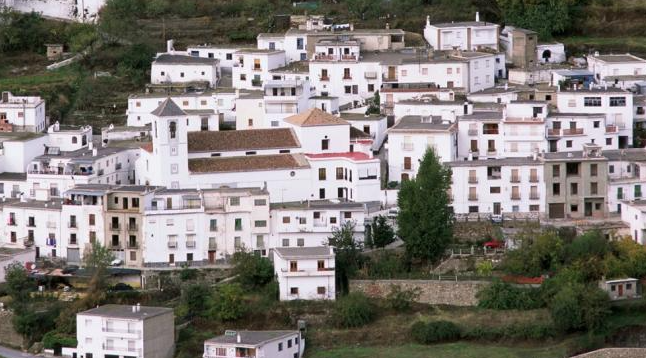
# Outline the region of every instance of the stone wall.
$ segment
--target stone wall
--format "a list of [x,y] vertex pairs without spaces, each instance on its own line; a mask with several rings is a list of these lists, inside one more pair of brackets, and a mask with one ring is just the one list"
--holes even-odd
[[12,322],[13,314],[12,312],[4,310],[5,311],[0,311],[0,345],[8,346],[16,348],[21,348],[24,342],[23,337],[14,330]]
[[574,358],[641,358],[646,357],[646,348],[607,348],[571,357]]
[[399,285],[403,289],[419,289],[420,295],[417,301],[423,303],[437,305],[472,306],[477,305],[476,293],[491,283],[487,281],[456,281],[424,280],[350,280],[350,292],[362,292],[369,296],[376,297],[385,297],[390,291],[392,285]]

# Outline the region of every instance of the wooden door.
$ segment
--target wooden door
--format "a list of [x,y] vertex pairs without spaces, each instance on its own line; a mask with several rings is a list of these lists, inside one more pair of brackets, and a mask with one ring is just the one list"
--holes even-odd
[[215,261],[215,251],[209,251],[208,254],[208,259],[210,263],[214,263]]
[[619,284],[618,287],[618,297],[622,297],[623,295],[623,284]]

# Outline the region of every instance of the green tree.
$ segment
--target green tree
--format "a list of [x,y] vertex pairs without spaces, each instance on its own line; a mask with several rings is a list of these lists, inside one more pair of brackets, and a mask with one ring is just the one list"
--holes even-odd
[[374,247],[379,248],[383,248],[388,245],[395,241],[395,233],[392,227],[388,224],[388,220],[386,216],[380,215],[375,218],[371,224],[371,239]]
[[12,298],[13,302],[19,303],[21,302],[25,302],[30,298],[30,293],[35,287],[35,282],[30,278],[28,273],[23,264],[17,262],[13,262],[6,267],[5,274],[5,278],[7,291]]
[[132,41],[140,41],[141,37],[140,30],[137,21],[137,15],[145,12],[145,7],[144,3],[136,0],[108,0],[100,10],[99,19],[99,29],[102,36],[107,42],[117,42],[125,40]]
[[244,295],[244,292],[242,288],[239,284],[223,284],[218,286],[213,295],[213,303],[210,310],[210,316],[222,321],[233,321],[242,317],[246,311],[246,304],[243,299]]
[[169,0],[150,0],[146,5],[146,15],[151,18],[158,18],[168,12],[170,8]]
[[428,262],[434,262],[441,257],[452,239],[453,219],[453,213],[449,204],[449,196],[448,191],[450,187],[451,175],[450,169],[443,165],[433,149],[429,148],[426,152],[420,164],[416,178],[402,182],[402,186],[398,196],[398,205],[400,209],[398,215],[398,236],[404,241],[407,254],[412,258]]
[[332,236],[328,238],[328,246],[334,247],[336,252],[335,263],[337,289],[343,293],[348,293],[349,277],[355,274],[356,270],[361,266],[361,258],[362,244],[354,238],[355,224],[353,221],[346,221],[339,227],[333,229]]
[[245,288],[252,289],[261,288],[273,280],[274,276],[274,271],[272,262],[268,259],[254,253],[245,251],[238,251],[233,256],[233,274],[237,276],[237,281],[241,283]]
[[112,252],[95,240],[92,244],[90,249],[85,251],[83,261],[84,268],[87,270],[91,278],[85,295],[83,299],[83,305],[87,307],[92,307],[98,304],[104,299],[107,288],[108,267],[114,259]]
[[548,39],[556,34],[563,33],[570,27],[573,21],[572,15],[580,0],[497,0],[498,7],[500,8],[503,18],[506,24],[520,27],[536,31],[542,39]]
[[382,0],[346,0],[347,8],[351,15],[358,19],[364,20],[370,18],[374,18],[378,17],[381,13],[382,9]]
[[44,44],[48,36],[47,30],[44,24],[44,20],[39,14],[34,12],[23,14],[0,8],[0,52],[26,51],[37,52],[42,52]]
[[380,96],[379,91],[376,91],[373,97],[373,98],[368,100],[368,107],[366,110],[365,114],[367,115],[376,114],[380,114],[381,112]]
[[351,293],[337,300],[334,306],[331,317],[334,324],[342,328],[346,328],[359,327],[371,322],[376,316],[376,310],[373,304],[369,298],[363,294],[358,292],[356,293]]
[[207,314],[211,301],[211,291],[208,286],[200,284],[194,284],[185,288],[182,292],[182,302],[186,309],[186,315],[190,318],[204,316]]

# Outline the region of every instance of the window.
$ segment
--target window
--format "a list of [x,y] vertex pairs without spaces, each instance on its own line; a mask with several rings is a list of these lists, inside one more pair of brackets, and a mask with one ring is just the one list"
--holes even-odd
[[591,181],[590,186],[591,195],[597,195],[598,193],[598,183],[596,182],[592,182]]
[[560,194],[560,184],[558,183],[553,183],[552,186],[552,192],[554,196],[559,196]]
[[283,216],[282,219],[282,223],[286,224],[290,223],[290,217],[288,216]]
[[529,211],[532,212],[538,212],[540,207],[539,205],[530,205],[529,207]]
[[324,168],[319,168],[318,173],[319,180],[322,181],[326,180],[326,169]]
[[612,138],[606,138],[605,143],[607,144],[605,145],[611,146],[612,144]]
[[242,231],[242,219],[240,218],[235,218],[235,231]]
[[254,226],[257,227],[266,227],[267,225],[267,221],[265,220],[258,220],[254,221]]
[[304,39],[302,38],[297,38],[297,42],[296,46],[298,50],[302,50],[304,47]]
[[594,177],[596,177],[598,172],[598,165],[596,164],[590,164],[590,175]]
[[239,206],[240,204],[240,197],[231,197],[230,196],[229,201],[230,206]]
[[330,140],[328,139],[323,139],[321,142],[321,149],[324,150],[328,150],[329,148],[329,144]]
[[573,205],[570,206],[570,211],[573,212],[578,212],[578,205],[573,204]]
[[608,169],[609,173],[612,173],[610,174],[614,173],[614,165],[609,165]]
[[302,247],[306,246],[304,244],[304,238],[297,238],[297,245],[298,247]]
[[448,67],[446,70],[447,75],[453,74],[452,73],[452,68]]
[[587,107],[601,107],[602,105],[602,101],[601,97],[584,97],[584,106]]
[[343,79],[351,79],[350,68],[344,68],[344,74]]
[[[291,294],[298,294],[298,288],[292,288],[290,289],[291,293]],[[281,342],[279,343],[278,344],[278,351],[282,351],[283,349],[283,343]],[[294,289],[296,290],[295,293],[294,293]]]
[[319,191],[319,198],[321,199],[325,199],[325,190],[324,188],[320,188]]
[[490,193],[493,194],[500,194],[501,192],[501,187],[490,187]]
[[267,203],[266,199],[255,199],[254,202],[254,206],[266,206],[267,204]]
[[567,148],[571,148],[573,144],[573,141],[571,140],[567,140],[566,142],[566,146]]
[[169,124],[169,135],[171,139],[177,138],[176,137],[176,133],[177,127],[176,122],[172,121]]
[[637,198],[641,198],[642,194],[641,193],[641,185],[639,184],[635,185],[634,186],[634,197]]
[[578,195],[578,183],[571,183],[570,186],[570,194],[573,195]]
[[209,230],[213,232],[216,231],[217,231],[217,219],[210,219],[209,224]]
[[626,98],[624,97],[610,97],[610,102],[609,100],[610,107],[625,107],[626,105]]
[[290,338],[287,342],[287,348],[291,348],[292,346],[292,341]]
[[374,84],[368,84],[367,87],[368,92],[374,92]]
[[347,94],[351,94],[352,92],[352,86],[348,85],[349,86],[344,86],[344,93]]
[[325,295],[326,291],[326,288],[322,286],[318,286],[320,287],[317,287],[317,294],[321,295]]
[[290,240],[287,238],[283,238],[282,241],[282,246],[285,247],[289,247]]

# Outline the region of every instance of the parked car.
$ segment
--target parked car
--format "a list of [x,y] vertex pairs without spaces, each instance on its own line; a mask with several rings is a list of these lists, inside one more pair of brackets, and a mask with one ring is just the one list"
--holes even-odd
[[501,215],[492,215],[491,218],[491,222],[494,223],[501,224],[503,221],[503,216]]
[[77,271],[79,268],[79,266],[75,265],[69,265],[64,268],[63,267],[62,273],[65,274],[70,274]]
[[123,261],[120,259],[116,259],[112,261],[111,260],[110,266],[119,266],[123,264]]
[[396,219],[398,215],[399,211],[399,209],[398,207],[394,207],[394,208],[389,209],[387,213],[387,217],[391,219]]
[[504,248],[504,242],[496,240],[493,240],[491,241],[486,242],[482,245],[487,249],[493,249]]

